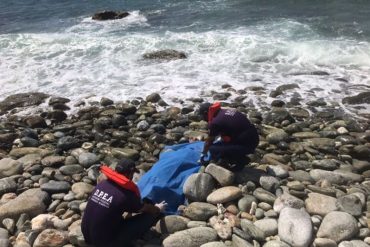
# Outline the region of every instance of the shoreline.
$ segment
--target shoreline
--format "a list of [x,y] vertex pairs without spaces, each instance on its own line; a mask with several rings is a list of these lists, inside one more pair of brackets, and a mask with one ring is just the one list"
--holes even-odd
[[[285,246],[289,245],[309,246],[312,242],[317,246],[349,244],[353,246],[366,246],[370,244],[370,232],[368,225],[370,182],[370,118],[356,118],[318,99],[307,106],[296,104],[290,99],[285,102],[278,98],[258,109],[253,103],[243,103],[243,98],[248,92],[238,92],[226,84],[220,92],[209,94],[215,100],[222,101],[225,106],[233,107],[246,114],[258,128],[261,140],[255,154],[250,156],[251,162],[242,172],[235,174],[221,167],[211,165],[190,177],[194,182],[186,184],[185,195],[194,202],[182,207],[182,216],[166,216],[148,237],[137,242],[137,246],[172,246],[200,246],[208,242],[218,242],[207,246],[249,246],[255,244],[262,246]],[[127,157],[135,159],[143,175],[158,159],[158,155],[165,145],[187,142],[191,138],[204,138],[206,131],[206,122],[200,122],[194,112],[203,98],[194,98],[174,106],[169,105],[154,93],[144,98],[119,103],[103,97],[100,101],[76,107],[75,114],[69,115],[70,102],[67,98],[49,96],[43,93],[11,98],[11,104],[0,103],[0,110],[12,111],[14,106],[30,107],[41,104],[42,108],[37,113],[28,115],[6,114],[0,120],[0,219],[2,223],[0,230],[6,232],[6,238],[0,239],[0,243],[27,243],[31,246],[85,246],[80,229],[80,219],[86,204],[87,197],[95,184],[97,174],[89,167],[102,162],[112,165],[120,158]],[[285,87],[274,91],[279,95],[283,95],[296,86],[287,83]],[[201,183],[205,176],[214,181],[213,185]],[[240,98],[230,98],[231,93],[239,93]],[[208,192],[206,199],[197,192]],[[217,206],[220,202],[222,206],[220,213]]]

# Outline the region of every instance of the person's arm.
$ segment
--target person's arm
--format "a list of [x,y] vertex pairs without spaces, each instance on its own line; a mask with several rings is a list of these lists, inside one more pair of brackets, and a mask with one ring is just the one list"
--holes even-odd
[[209,151],[209,147],[211,146],[215,139],[215,136],[208,136],[208,137],[205,142],[202,153],[203,155],[207,155],[208,151]]
[[159,214],[159,213],[164,211],[167,204],[165,201],[161,201],[163,202],[154,205],[149,203],[144,203],[143,207],[139,210],[139,212],[153,214]]

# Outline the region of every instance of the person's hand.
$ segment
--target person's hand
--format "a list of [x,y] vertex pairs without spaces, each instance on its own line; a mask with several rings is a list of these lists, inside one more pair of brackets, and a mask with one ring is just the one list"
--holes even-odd
[[164,212],[166,208],[167,204],[165,201],[163,201],[154,205],[158,208],[159,208],[160,212]]
[[203,166],[207,165],[207,159],[206,161],[207,155],[206,154],[202,154],[200,157],[199,163],[202,165],[205,165]]

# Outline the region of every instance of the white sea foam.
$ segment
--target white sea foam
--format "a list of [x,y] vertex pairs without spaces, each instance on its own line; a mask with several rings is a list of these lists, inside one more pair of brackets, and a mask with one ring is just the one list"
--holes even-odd
[[[339,101],[347,94],[354,94],[363,90],[358,84],[369,85],[370,57],[370,43],[347,39],[326,39],[318,35],[307,25],[285,19],[275,23],[260,23],[256,26],[225,30],[218,30],[203,32],[168,32],[163,33],[143,32],[120,32],[133,25],[140,26],[149,25],[145,17],[138,11],[133,13],[126,19],[103,22],[96,22],[86,18],[76,25],[62,33],[28,34],[0,34],[0,80],[1,88],[0,99],[14,93],[29,91],[40,91],[56,95],[68,97],[74,100],[93,95],[109,97],[115,100],[123,100],[146,95],[152,92],[160,92],[166,100],[183,99],[205,94],[211,90],[219,90],[221,85],[227,83],[238,89],[243,89],[249,86],[262,86],[271,90],[282,84],[296,83],[301,87],[298,91],[305,100],[322,97],[330,101]],[[185,52],[189,58],[183,60],[165,61],[146,61],[141,58],[144,53],[163,49],[174,49]],[[248,93],[247,101],[251,100],[259,104],[266,104],[272,101],[267,95],[255,97]],[[317,71],[326,71],[330,76],[317,76],[310,73]],[[340,82],[336,78],[345,78],[349,83]],[[312,91],[311,88],[321,88],[323,91]]]

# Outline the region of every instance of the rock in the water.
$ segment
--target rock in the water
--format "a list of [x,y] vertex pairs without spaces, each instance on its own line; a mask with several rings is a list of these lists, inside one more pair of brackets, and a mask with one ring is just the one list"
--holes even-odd
[[103,11],[101,12],[95,13],[92,18],[93,20],[97,20],[101,21],[108,20],[121,19],[126,17],[130,14],[128,12],[124,12],[108,11]]
[[328,238],[338,243],[341,241],[350,239],[355,236],[359,231],[356,219],[351,215],[345,212],[334,211],[327,214],[324,218],[317,233],[317,237],[322,238]]
[[211,175],[204,173],[196,173],[191,175],[190,175],[186,181],[185,182],[183,187],[183,191],[186,197],[192,201],[201,201],[199,202],[205,201],[208,195],[212,192],[215,187],[215,182]]
[[226,186],[228,187],[223,187],[211,193],[207,198],[207,202],[214,204],[229,202],[240,198],[242,195],[242,194],[241,190],[237,187],[231,186]]
[[304,209],[284,208],[281,212],[279,217],[278,224],[278,231],[280,239],[289,244],[295,246],[305,247],[309,246],[312,241],[313,233],[313,228],[310,216]]
[[13,109],[17,107],[24,107],[38,105],[44,102],[44,101],[49,95],[42,93],[35,92],[33,93],[22,93],[11,95],[7,97],[1,102],[0,103],[0,115],[4,114],[5,112]]
[[324,216],[329,213],[338,209],[336,205],[337,201],[337,199],[333,197],[317,193],[310,193],[309,192],[308,197],[305,201],[306,208],[309,213],[312,214],[317,214],[323,216]]
[[222,186],[228,186],[232,184],[234,180],[235,176],[233,172],[229,171],[229,170],[217,165],[214,164],[210,164],[206,167],[205,172],[209,174],[214,178],[215,178],[218,183]]
[[10,158],[4,158],[0,160],[0,178],[8,177],[14,175],[19,174],[23,172],[23,168],[22,164],[18,161],[14,160]]
[[170,216],[166,216],[157,222],[156,227],[156,231],[162,234],[170,234],[187,229],[187,224],[188,224],[190,220],[184,217],[176,215],[168,215]]
[[198,202],[193,202],[189,206],[188,205],[184,211],[184,216],[192,220],[201,221],[206,221],[211,217],[217,214],[217,207],[213,205],[208,203]]
[[198,247],[206,243],[217,240],[217,234],[215,230],[211,228],[207,227],[196,227],[198,228],[193,228],[177,232],[164,239],[163,244],[164,247]]
[[347,104],[370,104],[370,92],[362,92],[357,95],[343,98],[342,103]]
[[66,244],[67,244],[68,240],[68,233],[64,231],[61,231],[53,229],[46,229],[39,234],[35,241],[33,246],[36,247],[61,247]]
[[17,197],[0,206],[0,220],[7,218],[18,219],[19,216],[24,213],[30,215],[28,216],[33,217],[44,212],[46,209],[46,204],[49,199],[48,193],[44,192],[39,189],[29,189],[21,194]]
[[46,128],[47,126],[47,125],[44,118],[40,116],[30,116],[25,119],[25,123],[31,128]]
[[147,53],[143,55],[143,58],[148,59],[156,59],[167,60],[180,59],[184,59],[186,58],[186,54],[184,52],[180,52],[175,50],[159,50],[161,51],[150,52],[152,53]]
[[160,99],[161,101],[161,96],[157,93],[153,93],[151,94],[146,97],[146,101],[148,102],[157,103]]

